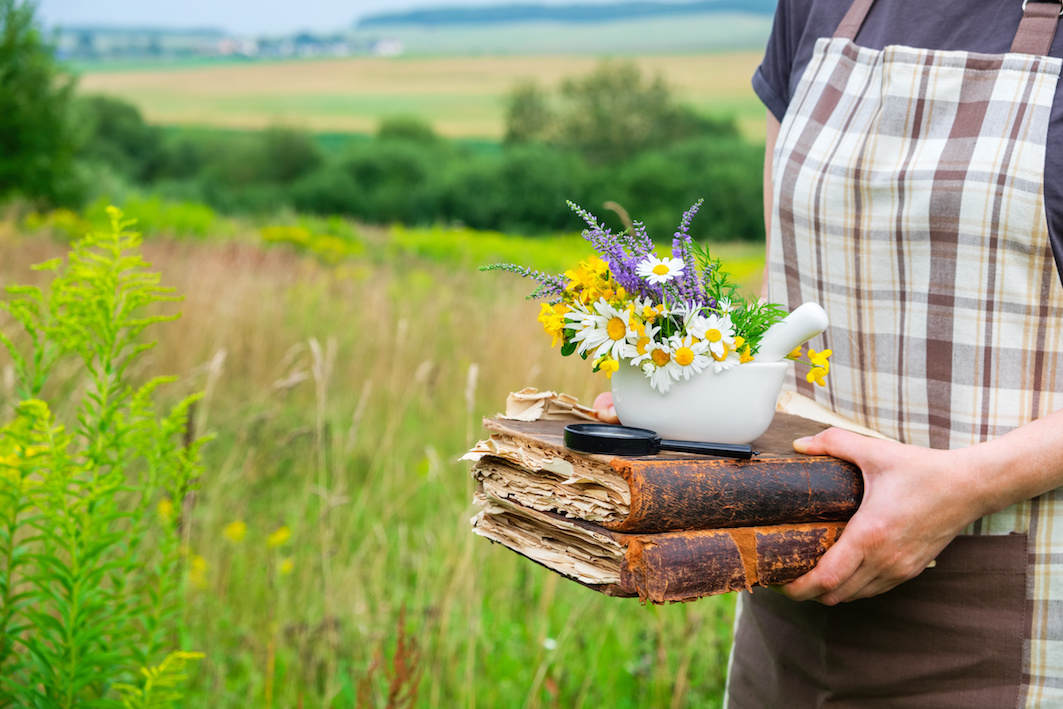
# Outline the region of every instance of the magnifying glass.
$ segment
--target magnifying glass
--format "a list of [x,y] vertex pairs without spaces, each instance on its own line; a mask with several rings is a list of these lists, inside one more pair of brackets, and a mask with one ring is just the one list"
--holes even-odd
[[655,455],[663,450],[744,459],[750,459],[754,454],[752,447],[747,444],[708,443],[663,439],[656,432],[646,429],[599,423],[568,424],[564,430],[565,446],[579,452],[634,456],[646,456]]

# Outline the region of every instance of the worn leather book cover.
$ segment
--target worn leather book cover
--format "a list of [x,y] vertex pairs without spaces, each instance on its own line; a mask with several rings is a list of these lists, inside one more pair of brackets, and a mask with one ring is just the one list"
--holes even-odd
[[501,544],[558,573],[608,596],[637,597],[643,602],[659,603],[688,601],[707,596],[790,582],[808,571],[841,534],[845,523],[833,521],[631,535],[554,513],[525,508],[512,501],[492,498],[480,491],[475,499],[480,511],[472,520],[475,533]]
[[513,501],[526,508],[555,512],[618,532],[653,533],[847,520],[856,510],[863,496],[863,481],[858,467],[829,456],[806,456],[793,452],[792,440],[827,429],[826,425],[780,412],[767,433],[752,444],[757,454],[751,461],[684,454],[666,453],[645,457],[617,457],[581,454],[564,447],[563,431],[566,420],[518,421],[496,418],[483,421],[491,436],[478,444],[465,458],[477,461],[472,471],[489,497]]

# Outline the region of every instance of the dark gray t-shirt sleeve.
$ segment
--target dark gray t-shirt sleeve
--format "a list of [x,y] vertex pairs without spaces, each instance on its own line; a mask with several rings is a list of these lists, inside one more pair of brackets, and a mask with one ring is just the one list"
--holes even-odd
[[772,32],[769,39],[762,62],[753,75],[752,84],[754,91],[774,117],[781,122],[789,102],[789,79],[791,72],[793,48],[787,33],[789,15],[787,2],[781,1],[777,5]]

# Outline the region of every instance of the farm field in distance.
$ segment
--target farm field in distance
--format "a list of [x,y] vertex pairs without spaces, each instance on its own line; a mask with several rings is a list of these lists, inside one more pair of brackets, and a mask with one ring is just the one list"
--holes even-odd
[[[521,56],[353,58],[215,65],[189,68],[150,68],[118,71],[86,70],[79,79],[80,93],[113,95],[136,104],[151,123],[249,129],[282,125],[318,132],[371,133],[383,117],[399,115],[418,117],[433,125],[439,134],[450,137],[498,139],[503,133],[504,98],[517,83],[534,79],[547,89],[554,89],[563,79],[587,74],[602,59],[591,56]],[[647,77],[659,75],[673,88],[677,97],[709,115],[734,116],[745,136],[762,141],[764,109],[750,87],[750,79],[763,54],[759,49],[715,53],[622,57],[637,63]]]

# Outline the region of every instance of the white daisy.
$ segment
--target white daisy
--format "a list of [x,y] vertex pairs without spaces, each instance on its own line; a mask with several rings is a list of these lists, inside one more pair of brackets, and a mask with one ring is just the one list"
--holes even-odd
[[629,341],[629,349],[628,354],[632,360],[632,364],[636,366],[640,366],[652,356],[652,350],[656,344],[655,339],[661,328],[653,323],[647,323],[642,326],[642,330],[633,330],[633,337]]
[[671,361],[667,366],[672,372],[675,379],[683,378],[688,380],[693,374],[702,372],[712,361],[711,357],[707,355],[708,349],[708,343],[703,340],[699,340],[690,335],[684,337],[674,336],[670,339],[669,345],[671,350]]
[[655,256],[651,255],[637,265],[636,273],[651,284],[659,284],[664,283],[682,274],[684,267],[683,261],[677,258],[661,259]]
[[710,352],[713,370],[717,373],[724,371],[740,364],[741,360],[740,354],[736,350],[728,349],[723,357],[717,357],[714,353]]
[[696,324],[687,330],[696,337],[705,341],[714,357],[719,358],[725,357],[728,351],[734,349],[735,339],[733,324],[729,316],[725,315],[711,314],[707,317],[702,317]]
[[602,298],[594,304],[593,311],[578,309],[566,314],[566,318],[577,322],[581,326],[573,338],[578,344],[578,353],[583,354],[589,352],[595,357],[606,355],[616,360],[623,359],[630,333],[626,311],[619,311]]
[[667,393],[673,381],[678,378],[669,366],[672,362],[671,350],[668,344],[654,341],[648,347],[649,358],[642,363],[641,368],[644,373],[650,380],[651,387],[662,393]]
[[682,321],[682,332],[687,333],[693,332],[692,328],[699,320],[703,318],[702,314],[703,306],[695,301],[687,301],[680,304],[674,308],[672,314],[681,317]]

